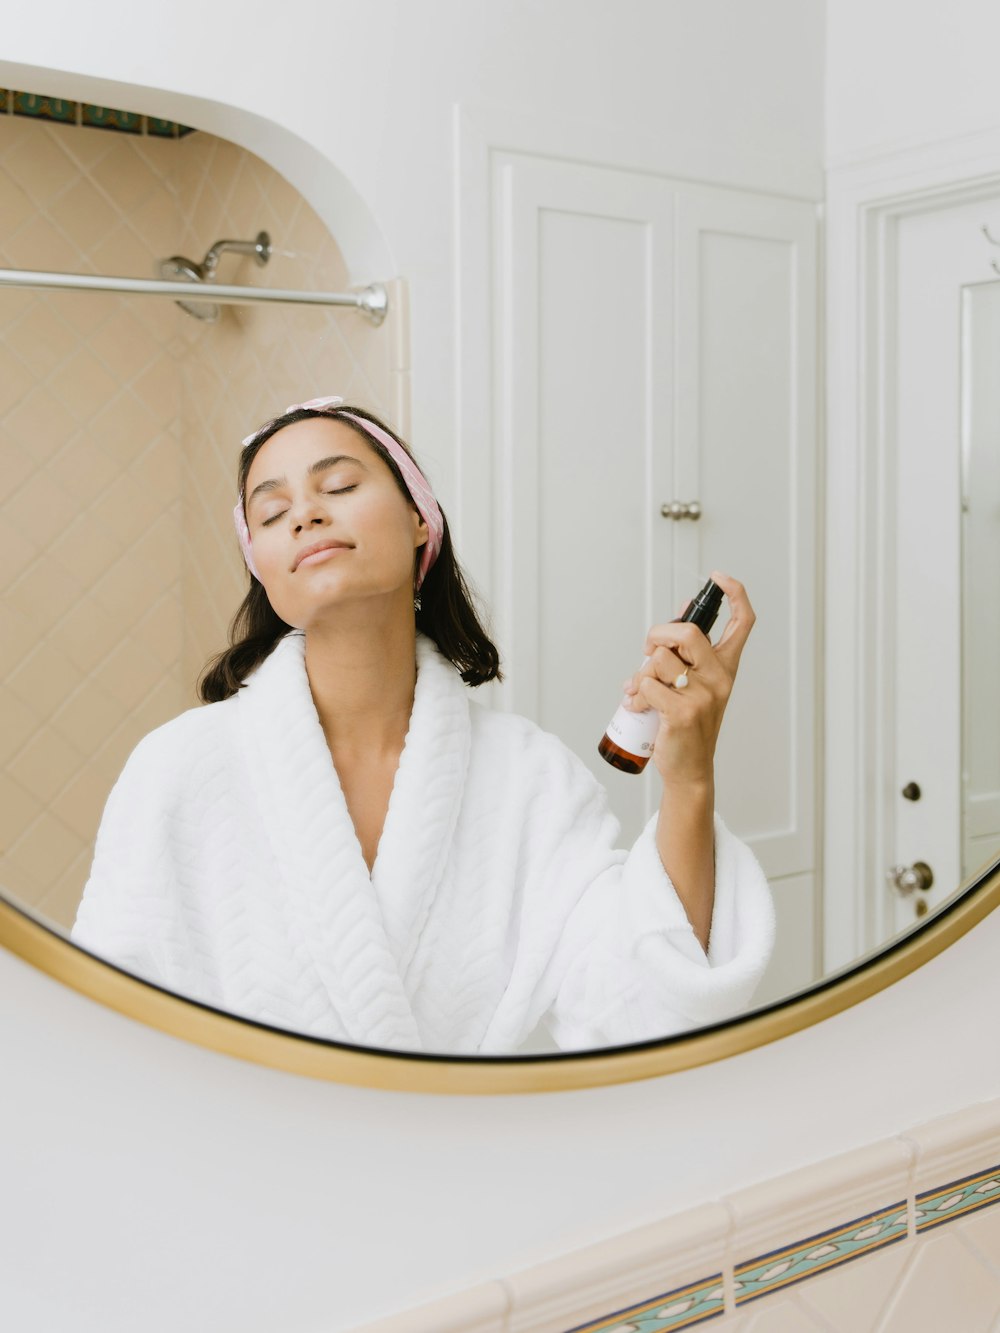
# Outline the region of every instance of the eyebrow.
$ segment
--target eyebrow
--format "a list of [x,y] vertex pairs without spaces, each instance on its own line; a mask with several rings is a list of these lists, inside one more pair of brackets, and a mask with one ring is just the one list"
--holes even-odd
[[[359,459],[351,455],[336,455],[320,459],[312,464],[308,470],[308,475],[316,475],[341,462],[352,462],[367,471],[365,464]],[[287,484],[287,477],[283,476],[276,479],[269,479],[256,486],[247,499],[246,504],[248,509],[254,498],[261,494],[267,493]]]

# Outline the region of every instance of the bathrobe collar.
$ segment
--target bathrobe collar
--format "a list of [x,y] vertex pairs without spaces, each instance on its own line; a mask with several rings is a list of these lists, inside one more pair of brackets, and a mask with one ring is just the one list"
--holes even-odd
[[373,869],[369,874],[310,689],[305,666],[305,633],[296,629],[284,636],[238,692],[238,725],[260,818],[282,872],[280,891],[287,896],[289,932],[295,935],[298,959],[318,974],[348,1042],[416,1050],[423,1046],[409,999],[415,987],[414,956],[429,918],[458,817],[470,752],[469,694],[460,674],[426,634],[416,634],[417,675],[413,708]]

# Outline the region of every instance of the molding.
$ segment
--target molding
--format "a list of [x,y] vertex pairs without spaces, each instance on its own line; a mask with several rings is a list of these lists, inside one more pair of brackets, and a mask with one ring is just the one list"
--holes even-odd
[[745,144],[736,142],[728,149],[714,148],[710,156],[689,135],[666,145],[661,127],[653,122],[641,132],[631,126],[626,132],[614,123],[548,115],[540,120],[535,113],[513,105],[465,99],[454,104],[465,125],[496,150],[571,161],[575,163],[648,174],[680,182],[718,186],[816,204],[823,196],[823,171],[817,160],[790,160],[787,154],[748,151]]
[[[995,1100],[743,1190],[738,1193],[457,1294],[448,1301],[418,1307],[395,1319],[355,1327],[352,1333],[448,1333],[459,1328],[500,1333],[668,1333],[697,1326],[878,1251],[900,1244],[910,1254],[925,1243],[922,1233],[1000,1202],[1000,1100]],[[479,1313],[492,1300],[498,1322],[450,1323],[452,1309]],[[948,1176],[959,1162],[975,1168],[965,1180]],[[935,1187],[920,1191],[922,1161]],[[507,1296],[506,1317],[500,1311],[500,1292]],[[733,1258],[751,1248],[752,1259]]]
[[1000,156],[1000,126],[995,125],[964,134],[948,136],[936,140],[916,139],[881,145],[832,158],[827,163],[827,193],[843,189],[865,190],[872,185],[882,188],[886,183],[908,180],[915,185],[923,182],[940,185],[948,181],[966,180],[980,169],[988,171]]
[[726,1201],[734,1221],[731,1247],[735,1268],[748,1269],[779,1248],[793,1249],[832,1227],[843,1227],[846,1221],[867,1217],[877,1210],[904,1208],[915,1152],[912,1143],[897,1139],[866,1146],[825,1160],[773,1180],[734,1192]]

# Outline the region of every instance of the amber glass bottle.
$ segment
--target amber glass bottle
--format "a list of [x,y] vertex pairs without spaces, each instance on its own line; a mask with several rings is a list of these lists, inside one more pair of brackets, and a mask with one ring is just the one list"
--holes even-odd
[[[639,774],[644,770],[652,754],[661,721],[660,715],[655,708],[638,712],[625,708],[624,703],[618,708],[598,746],[598,752],[609,764],[628,774]],[[710,578],[693,600],[683,615],[674,622],[688,622],[696,624],[708,638],[718,616],[724,593]],[[640,665],[640,670],[650,660],[647,655]]]

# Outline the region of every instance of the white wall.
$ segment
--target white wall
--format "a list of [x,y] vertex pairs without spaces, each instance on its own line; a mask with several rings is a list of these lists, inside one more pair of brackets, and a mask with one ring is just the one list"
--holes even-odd
[[968,1019],[1000,1008],[1000,913],[995,913],[947,951],[881,994],[806,1031],[735,1058],[665,1077],[616,1087],[508,1097],[436,1096],[350,1088],[271,1071],[183,1043],[104,1009],[0,950],[0,1067],[4,1072],[0,1136],[5,1151],[0,1232],[0,1325],[25,1333],[178,1333],[308,1333],[331,1333],[475,1285],[838,1153],[891,1136],[925,1119],[1000,1095],[1000,1054],[988,1026]]
[[1000,124],[1000,82],[997,59],[1000,48],[1000,8],[991,0],[953,0],[946,4],[928,0],[830,0],[827,5],[826,122],[827,155],[832,166],[863,152],[895,148],[988,129]]

